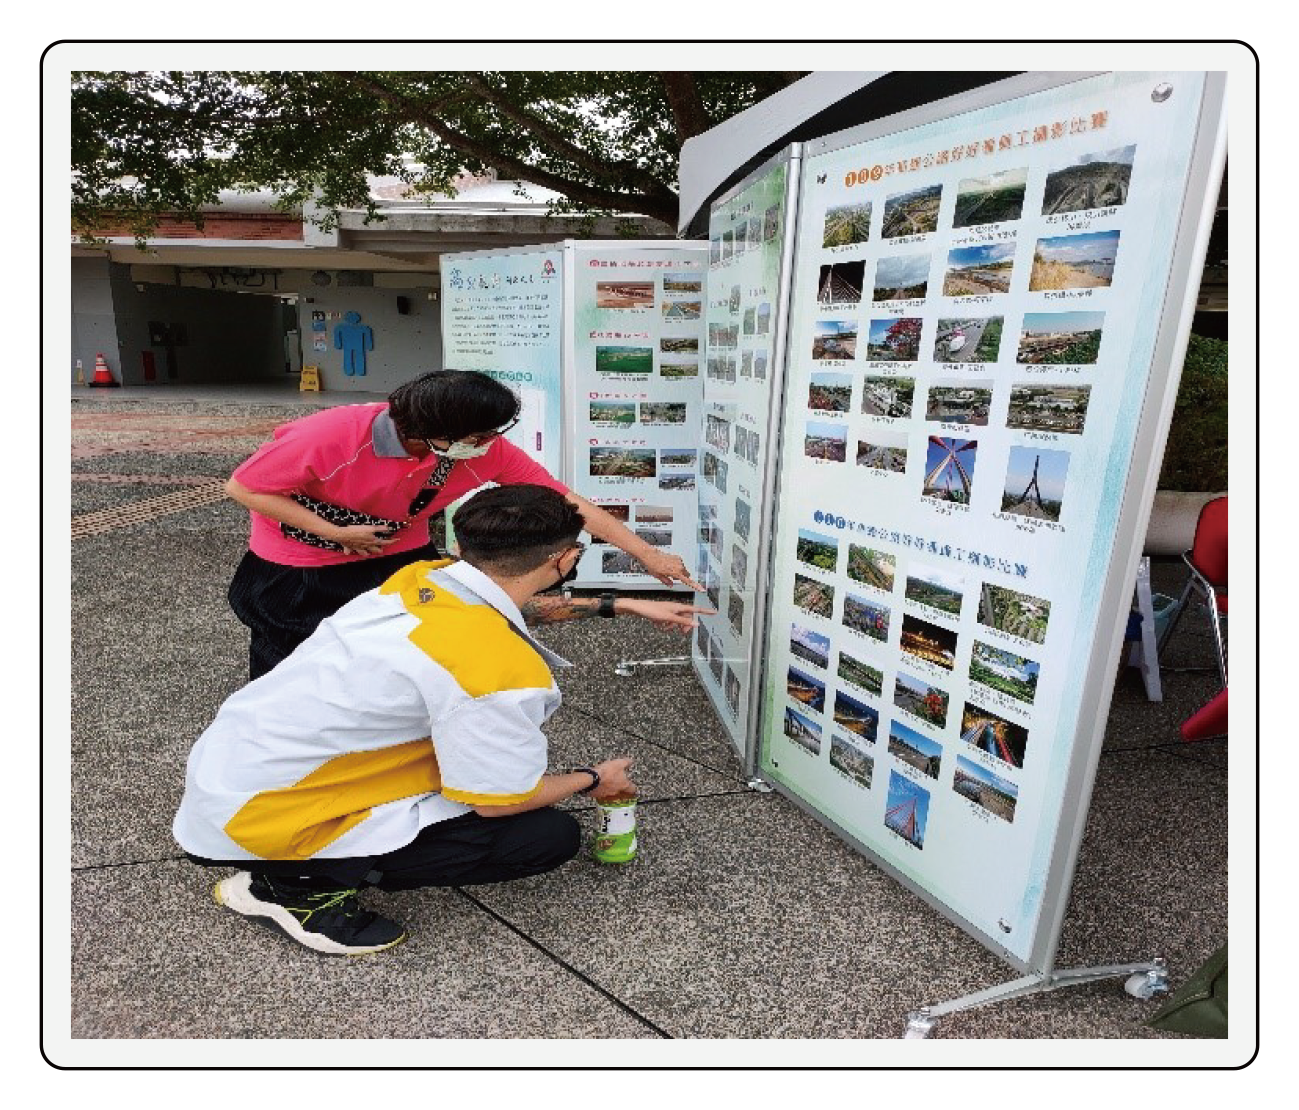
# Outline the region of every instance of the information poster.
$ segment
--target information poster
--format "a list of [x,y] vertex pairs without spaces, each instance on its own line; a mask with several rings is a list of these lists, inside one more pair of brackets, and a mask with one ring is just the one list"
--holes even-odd
[[557,476],[561,474],[563,461],[562,434],[562,326],[563,308],[562,253],[558,250],[527,249],[511,252],[476,252],[442,257],[442,314],[444,365],[457,370],[476,370],[492,376],[518,393],[522,402],[519,424],[506,437]]
[[1025,960],[1034,941],[1074,742],[1097,708],[1080,703],[1080,689],[1097,637],[1096,610],[1113,554],[1114,534],[1164,306],[1205,75],[1123,73],[1091,77],[853,145],[805,152],[793,287],[760,760],[761,773],[786,787],[1012,957]]
[[767,535],[769,508],[764,494],[772,449],[771,435],[783,258],[790,164],[784,160],[711,208],[707,286],[707,321],[699,495],[697,579],[706,586],[708,602],[718,615],[701,619],[692,650],[695,666],[737,748],[743,749],[750,731],[751,667],[761,579],[760,554]]
[[[641,539],[672,551],[689,563],[694,544],[699,466],[699,442],[705,245],[672,243],[633,245],[576,242],[566,256],[572,271],[572,365],[573,490],[617,517]],[[582,558],[574,585],[662,588],[632,557],[612,545],[595,542]]]

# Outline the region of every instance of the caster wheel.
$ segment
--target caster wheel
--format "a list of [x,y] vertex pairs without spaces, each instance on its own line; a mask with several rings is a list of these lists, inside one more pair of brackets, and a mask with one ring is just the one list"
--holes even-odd
[[924,1015],[912,1014],[908,1021],[903,1039],[926,1039],[936,1023],[934,1019]]
[[1151,998],[1157,993],[1168,988],[1163,985],[1152,981],[1150,976],[1145,973],[1137,973],[1128,977],[1124,984],[1124,990],[1133,997],[1144,1000]]

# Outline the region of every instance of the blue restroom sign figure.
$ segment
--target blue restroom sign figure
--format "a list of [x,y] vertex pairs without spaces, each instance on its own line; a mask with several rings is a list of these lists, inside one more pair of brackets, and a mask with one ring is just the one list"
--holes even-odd
[[364,376],[366,372],[365,352],[373,349],[373,333],[369,326],[360,324],[360,315],[353,310],[344,314],[343,323],[334,326],[333,343],[335,349],[343,351],[343,370],[347,376]]

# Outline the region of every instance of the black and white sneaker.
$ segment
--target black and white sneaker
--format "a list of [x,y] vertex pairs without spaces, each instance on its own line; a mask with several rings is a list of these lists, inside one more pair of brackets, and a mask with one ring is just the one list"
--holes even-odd
[[358,955],[376,952],[392,947],[406,939],[405,930],[396,922],[364,909],[359,903],[356,889],[324,890],[242,871],[217,883],[213,893],[217,903],[246,916],[264,919],[298,942],[320,953],[331,955]]

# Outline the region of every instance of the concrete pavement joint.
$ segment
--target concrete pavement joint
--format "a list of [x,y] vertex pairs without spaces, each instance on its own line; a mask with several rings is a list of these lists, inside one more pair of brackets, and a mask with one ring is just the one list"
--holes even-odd
[[[1227,774],[1224,768],[1210,760],[1199,758],[1185,750],[1191,744],[1180,742],[1171,744],[1159,744],[1142,747],[1120,748],[1109,748],[1102,751],[1101,758],[1126,755],[1163,754],[1215,772],[1218,778],[1225,779]],[[1203,741],[1208,743],[1213,741]]]
[[456,892],[480,910],[511,931],[543,955],[560,966],[607,999],[631,1017],[663,1039],[675,1039],[672,1035],[641,1014],[591,978],[561,958],[461,887],[452,887]]
[[[582,715],[606,727],[614,728],[638,739],[653,745],[661,750],[690,762],[699,767],[724,777],[731,778],[735,777],[731,771],[722,770],[702,762],[688,754],[669,747],[662,742],[646,736],[624,725],[609,722],[579,707],[572,707],[571,711]],[[743,782],[742,778],[735,781]]]
[[[665,797],[639,799],[639,804],[646,806],[684,801],[706,800],[712,798],[727,798],[752,796],[756,793],[746,786],[741,789],[692,794],[681,794]],[[769,797],[774,795],[764,795]]]
[[1176,758],[1216,772],[1220,778],[1226,778],[1227,773],[1225,769],[1210,760],[1199,757],[1195,752],[1182,747],[1170,747],[1165,749],[1166,753]]

